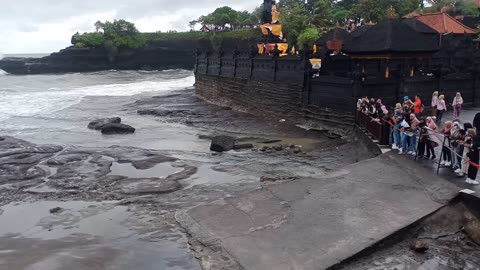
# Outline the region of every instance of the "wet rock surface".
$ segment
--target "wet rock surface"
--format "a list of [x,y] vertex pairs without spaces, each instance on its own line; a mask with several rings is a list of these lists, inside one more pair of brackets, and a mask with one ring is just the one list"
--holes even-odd
[[100,130],[107,124],[116,123],[121,123],[121,118],[119,117],[114,117],[112,118],[104,118],[91,121],[87,126],[89,129]]
[[462,202],[447,206],[434,214],[414,224],[407,229],[397,233],[345,262],[339,264],[330,269],[342,269],[377,270],[386,269],[408,269],[441,270],[480,269],[480,247],[469,234],[467,227],[472,220],[476,209],[468,207]]
[[210,148],[211,151],[221,152],[228,151],[233,149],[235,145],[235,138],[228,136],[217,136],[213,138],[212,141]]
[[123,124],[117,123],[110,123],[103,125],[100,130],[102,134],[108,134],[106,135],[117,134],[130,134],[135,132],[135,128],[134,128],[131,126]]
[[[42,269],[50,263],[57,263],[64,269],[92,269],[99,267],[114,269],[201,269],[196,256],[204,269],[235,269],[236,262],[219,251],[195,242],[177,223],[174,217],[176,211],[270,185],[296,180],[305,177],[317,177],[337,169],[339,164],[353,163],[373,155],[365,148],[355,147],[341,138],[330,139],[322,132],[302,129],[289,122],[270,121],[228,109],[209,105],[193,96],[191,90],[148,98],[126,105],[125,109],[138,113],[162,123],[188,126],[199,130],[199,139],[205,140],[205,149],[201,151],[164,151],[122,146],[104,147],[41,145],[7,136],[0,136],[0,248],[0,269],[7,264],[10,269]],[[239,148],[215,155],[207,149],[211,139],[219,134],[226,134],[235,138],[237,146],[243,145],[259,149],[265,146],[272,148],[275,144],[290,145],[302,145],[305,154],[300,155],[284,150],[267,153]],[[49,213],[57,207],[61,208],[59,212]],[[263,175],[267,182],[258,181]],[[189,249],[200,251],[190,253]]]

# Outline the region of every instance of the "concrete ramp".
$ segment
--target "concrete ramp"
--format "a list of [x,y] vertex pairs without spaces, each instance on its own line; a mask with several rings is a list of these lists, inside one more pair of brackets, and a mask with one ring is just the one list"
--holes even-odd
[[433,171],[421,167],[408,157],[391,153],[345,167],[324,178],[318,179],[304,179],[283,184],[267,186],[259,190],[194,208],[177,215],[178,219],[192,234],[196,238],[207,246],[214,246],[222,249],[232,256],[246,270],[265,270],[269,269],[282,270],[312,270],[325,269],[342,261],[423,217],[437,210],[457,194],[458,188],[435,175]]

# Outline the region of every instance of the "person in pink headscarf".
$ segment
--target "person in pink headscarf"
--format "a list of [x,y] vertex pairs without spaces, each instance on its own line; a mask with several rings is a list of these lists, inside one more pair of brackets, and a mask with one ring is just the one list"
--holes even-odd
[[426,146],[426,154],[425,158],[433,160],[436,158],[434,148],[434,144],[436,144],[432,139],[430,135],[431,134],[437,129],[437,126],[435,122],[432,118],[433,117],[427,117],[426,120],[427,134],[429,134],[425,136]]
[[453,100],[452,104],[454,112],[454,118],[455,120],[459,120],[462,108],[463,103],[463,99],[459,91],[458,93],[457,91],[456,95]]

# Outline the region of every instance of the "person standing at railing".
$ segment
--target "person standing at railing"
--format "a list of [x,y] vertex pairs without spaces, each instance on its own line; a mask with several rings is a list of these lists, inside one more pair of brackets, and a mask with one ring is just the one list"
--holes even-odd
[[422,121],[421,121],[419,125],[419,135],[417,149],[417,157],[419,158],[423,158],[425,157],[425,153],[428,136],[428,130],[426,127],[426,122]]
[[422,103],[421,99],[419,95],[417,95],[416,94],[415,99],[413,106],[413,111],[416,115],[420,115],[420,114],[422,111]]
[[394,120],[394,125],[392,129],[393,141],[392,148],[393,150],[400,149],[401,147],[401,135],[400,131],[401,127],[401,123],[403,119],[403,115],[402,106],[400,103],[397,103],[394,111],[393,122]]
[[[432,140],[431,139],[430,134],[427,130],[426,141],[426,158],[429,159],[434,160],[436,157],[434,149],[434,144],[436,144],[437,143]],[[430,116],[426,118],[426,127],[431,130],[434,131],[437,129],[437,126],[433,120]]]
[[438,99],[437,106],[437,110],[436,117],[437,123],[440,123],[442,119],[444,112],[448,111],[447,110],[446,104],[444,98],[445,98],[444,95],[440,95]]
[[460,93],[461,92],[457,92],[455,97],[454,98],[452,103],[454,114],[454,120],[459,120],[462,108],[463,103],[463,99]]
[[411,114],[409,113],[413,113],[413,108],[414,104],[409,98],[409,96],[405,96],[404,99],[403,105],[403,109],[404,113]]
[[403,125],[403,121],[402,124],[402,151],[399,152],[399,154],[407,153],[407,144],[409,144],[409,149],[408,154],[412,155],[416,155],[416,147],[417,139],[419,128],[420,121],[416,118],[416,115],[412,113],[411,115],[410,113],[410,124],[408,128],[407,125]]
[[475,137],[474,135],[471,144],[464,144],[466,145],[464,146],[469,148],[469,152],[468,156],[470,161],[474,163],[469,165],[468,170],[466,182],[472,184],[478,185],[479,183],[476,179],[478,171],[478,167],[480,154],[480,137],[478,133],[476,133],[477,130],[478,132],[478,126],[476,131],[475,129]]
[[463,140],[462,129],[463,129],[459,123],[460,122],[454,122],[452,128],[450,132],[450,140],[452,155],[452,167],[456,174],[460,172],[461,161],[461,157],[463,154],[463,146],[458,143]]
[[476,133],[474,128],[473,128],[472,124],[468,123],[465,123],[464,126],[465,131],[466,129],[466,133],[462,141],[458,143],[463,146],[464,150],[462,155],[460,171],[458,172],[458,176],[461,177],[465,176],[467,174],[469,165],[469,157],[470,148],[466,147],[471,144],[474,137]]
[[474,164],[470,164],[468,170],[468,175],[467,182],[469,182],[472,184],[479,184],[476,180],[477,175],[478,171],[478,166],[480,158],[480,149],[479,151],[480,145],[480,113],[477,113],[474,118],[473,123],[474,128],[476,129],[476,135],[473,137],[471,146],[469,144],[470,149],[469,156],[470,161]]
[[432,112],[432,116],[436,116],[437,111],[438,99],[439,92],[438,91],[434,91],[432,95],[431,106],[433,108]]
[[450,148],[449,150],[450,144],[450,133],[453,126],[453,125],[452,121],[446,121],[444,125],[444,127],[441,132],[445,137],[443,146],[442,147],[442,151],[443,159],[440,164],[441,166],[445,166],[447,167],[451,166],[451,162],[452,158],[451,153],[452,155]]

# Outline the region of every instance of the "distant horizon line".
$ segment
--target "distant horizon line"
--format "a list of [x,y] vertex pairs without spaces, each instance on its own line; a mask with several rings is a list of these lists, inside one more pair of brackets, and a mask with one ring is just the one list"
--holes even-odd
[[51,54],[51,52],[49,53],[4,53],[0,54],[1,55],[11,55],[26,54]]

